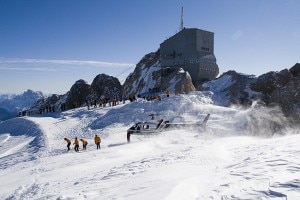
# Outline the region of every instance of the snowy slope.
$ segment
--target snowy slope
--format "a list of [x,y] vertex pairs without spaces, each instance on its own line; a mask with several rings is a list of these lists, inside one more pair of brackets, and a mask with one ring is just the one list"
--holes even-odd
[[[112,108],[107,107],[102,109],[98,108],[90,110],[84,108],[40,116],[18,118],[0,122],[0,199],[130,199],[134,200],[147,199],[250,199],[300,199],[300,163],[299,159],[300,147],[298,143],[300,139],[299,130],[288,129],[284,130],[285,135],[269,137],[268,121],[282,120],[282,117],[255,106],[246,110],[241,108],[226,108],[213,105],[210,93],[195,92],[189,95],[172,96],[161,101],[146,102],[140,99],[136,102],[123,104]],[[212,114],[205,133],[195,130],[180,130],[168,131],[151,137],[133,136],[130,144],[126,144],[126,129],[135,122],[147,120],[150,113],[157,113],[159,118],[169,119],[179,116],[190,122],[202,121],[207,113]],[[67,153],[64,137],[72,138],[76,137],[88,139],[87,151],[74,152],[73,150]],[[101,150],[97,150],[93,142],[94,134],[98,134],[102,137]],[[257,117],[264,117],[264,123],[257,123],[251,116],[254,112]]]
[[207,83],[204,83],[203,86],[209,88],[209,92],[210,91],[215,95],[211,96],[213,97],[214,104],[223,106],[227,106],[229,103],[229,97],[228,97],[226,92],[224,92],[226,88],[230,87],[234,82],[232,79],[232,77],[228,75],[225,75],[215,80],[213,80]]

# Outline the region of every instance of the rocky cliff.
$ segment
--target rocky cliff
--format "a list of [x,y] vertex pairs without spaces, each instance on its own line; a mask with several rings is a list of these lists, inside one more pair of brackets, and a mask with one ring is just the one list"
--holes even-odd
[[98,74],[94,79],[91,85],[89,96],[90,99],[93,100],[99,101],[100,99],[111,98],[120,98],[122,89],[122,87],[118,79],[114,77],[104,74]]
[[141,94],[153,91],[158,92],[163,92],[167,90],[176,93],[187,93],[195,90],[191,77],[188,72],[183,71],[185,70],[180,69],[162,68],[159,61],[160,54],[159,49],[158,51],[145,55],[141,60],[136,66],[135,70],[128,76],[123,86],[123,93],[128,96],[138,95]]
[[96,100],[98,103],[101,98],[109,98],[118,97],[121,93],[121,85],[118,79],[114,77],[103,74],[98,74],[94,79],[91,85],[90,85],[85,81],[81,79],[75,82],[67,93],[63,95],[58,95],[54,94],[47,98],[42,98],[35,102],[27,111],[26,115],[31,114],[35,114],[39,113],[39,114],[64,110],[67,110],[83,106],[86,106],[87,103],[92,103]]
[[218,78],[202,85],[202,88],[213,92],[213,97],[214,103],[224,106],[236,105],[249,106],[253,104],[253,102],[259,102],[259,103],[269,107],[273,107],[277,106],[281,109],[285,116],[289,117],[294,123],[300,122],[300,64],[297,64],[290,69],[285,69],[279,72],[269,72],[258,77],[238,73],[234,71],[230,71],[223,74]]
[[280,106],[285,115],[295,120],[295,122],[300,122],[300,64],[298,63],[288,70],[286,69],[276,73],[272,72],[266,74],[262,76],[261,80],[257,83],[253,84],[252,87],[255,90],[261,91],[264,95],[265,103],[270,106],[275,105]]

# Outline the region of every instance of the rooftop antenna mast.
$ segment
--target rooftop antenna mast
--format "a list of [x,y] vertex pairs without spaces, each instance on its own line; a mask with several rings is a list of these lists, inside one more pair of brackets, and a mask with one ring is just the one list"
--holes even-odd
[[181,14],[181,20],[180,27],[180,31],[182,31],[184,27],[183,24],[183,7],[182,5]]

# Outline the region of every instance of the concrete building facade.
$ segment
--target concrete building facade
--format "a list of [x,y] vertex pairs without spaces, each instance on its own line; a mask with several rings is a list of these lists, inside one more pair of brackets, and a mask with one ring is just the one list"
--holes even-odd
[[186,71],[188,71],[192,78],[194,85],[197,87],[198,83],[216,78],[219,73],[219,69],[216,63],[216,58],[214,54],[214,33],[195,28],[185,28],[173,36],[169,38],[160,44],[160,59],[162,68],[182,68]]

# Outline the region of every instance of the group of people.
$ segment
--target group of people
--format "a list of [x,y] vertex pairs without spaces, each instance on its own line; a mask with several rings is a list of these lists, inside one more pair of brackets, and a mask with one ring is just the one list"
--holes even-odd
[[[94,140],[94,141],[96,145],[97,149],[101,149],[100,145],[101,141],[101,138],[97,135],[95,135]],[[73,144],[74,146],[75,144],[74,149],[77,152],[79,152],[79,141],[77,137],[76,136]],[[86,150],[86,149],[88,142],[86,140],[82,139],[79,140],[82,142],[82,149],[85,150]],[[67,142],[67,147],[68,151],[71,149],[70,146],[72,143],[70,139],[66,138],[63,139]]]
[[108,98],[108,97],[96,100],[97,99],[91,100],[93,99],[87,98],[85,101],[85,103],[88,109],[88,110],[93,107],[96,108],[97,108],[97,105],[99,108],[103,108],[107,106],[112,107],[118,105],[122,100],[124,104],[125,103],[126,97],[124,96],[121,98],[120,96],[119,98],[115,96]]

